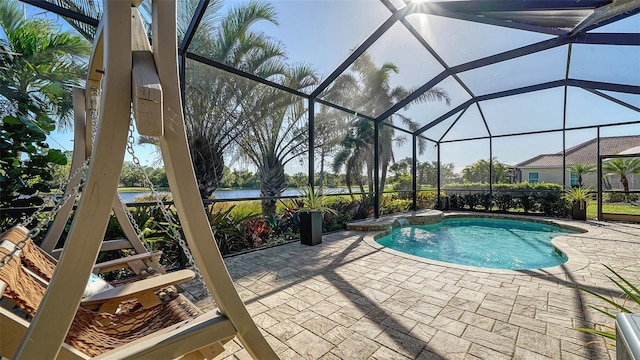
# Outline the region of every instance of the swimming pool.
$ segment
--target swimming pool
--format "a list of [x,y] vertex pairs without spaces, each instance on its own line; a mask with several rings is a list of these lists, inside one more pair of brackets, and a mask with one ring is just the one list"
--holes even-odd
[[562,264],[568,260],[567,256],[554,248],[550,240],[560,235],[576,232],[552,225],[516,220],[485,218],[449,218],[435,224],[406,226],[395,228],[391,233],[376,240],[379,244],[392,249],[424,258],[458,264],[489,268],[518,270],[525,269],[538,269]]

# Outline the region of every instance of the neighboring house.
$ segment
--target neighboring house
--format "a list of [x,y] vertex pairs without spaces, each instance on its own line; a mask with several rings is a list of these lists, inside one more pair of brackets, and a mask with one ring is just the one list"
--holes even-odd
[[[521,181],[532,183],[554,183],[563,184],[563,152],[552,154],[542,154],[515,165]],[[566,149],[566,167],[569,168],[572,164],[579,163],[586,165],[598,165],[597,138]],[[613,155],[623,153],[638,153],[632,148],[640,147],[640,136],[600,137],[600,155]],[[592,174],[583,175],[583,185],[597,187],[595,170]],[[578,177],[576,173],[571,173],[567,170],[566,180],[568,186],[578,186]],[[632,175],[629,179],[631,189],[640,189],[640,175]],[[622,188],[618,177],[611,177],[608,181],[613,189]]]

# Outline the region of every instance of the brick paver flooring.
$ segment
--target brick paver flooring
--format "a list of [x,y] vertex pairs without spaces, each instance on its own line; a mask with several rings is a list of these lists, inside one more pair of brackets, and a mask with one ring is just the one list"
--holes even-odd
[[[522,271],[500,273],[472,270],[399,255],[371,245],[366,239],[370,232],[346,231],[325,235],[322,244],[312,247],[292,243],[225,259],[240,296],[270,344],[282,359],[615,359],[615,349],[607,348],[600,338],[573,330],[577,327],[592,327],[594,322],[613,324],[611,320],[588,308],[587,304],[604,305],[593,296],[579,291],[576,286],[586,287],[608,298],[621,295],[606,277],[607,271],[601,264],[611,265],[635,284],[640,283],[640,224],[561,221],[567,224],[578,224],[590,232],[570,236],[565,243],[588,258],[588,265],[573,270],[570,265],[556,272]],[[235,339],[225,346],[227,350],[218,359],[246,359],[251,358]],[[209,303],[206,299],[199,302],[205,308]]]

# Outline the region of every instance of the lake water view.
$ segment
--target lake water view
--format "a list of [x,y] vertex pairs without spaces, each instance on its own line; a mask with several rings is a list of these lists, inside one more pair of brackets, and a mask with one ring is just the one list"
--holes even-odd
[[[251,198],[255,198],[260,197],[260,189],[239,189],[237,190],[216,190],[214,193],[216,199],[228,199]],[[141,191],[139,192],[119,192],[119,195],[124,202],[134,202],[137,197],[143,195],[150,195],[150,191]],[[283,191],[282,196],[299,196],[303,193],[304,189],[287,189]],[[327,188],[323,189],[323,193],[333,194],[348,193],[348,189],[344,188]],[[162,197],[162,194],[168,194],[165,192],[158,192]]]

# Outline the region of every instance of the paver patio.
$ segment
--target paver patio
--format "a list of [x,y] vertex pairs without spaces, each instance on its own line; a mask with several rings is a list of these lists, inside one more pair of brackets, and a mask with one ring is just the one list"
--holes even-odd
[[[597,299],[576,289],[576,285],[589,288],[607,296],[619,296],[618,292],[607,278],[603,264],[610,265],[636,284],[640,283],[640,224],[560,221],[567,224],[577,224],[586,229],[587,233],[570,235],[565,243],[588,258],[588,265],[567,266],[557,273],[537,271],[511,271],[504,273],[472,270],[400,255],[371,245],[366,239],[372,232],[343,231],[323,236],[323,244],[312,247],[292,243],[228,258],[226,263],[240,295],[269,342],[282,359],[604,359],[615,358],[615,349],[607,348],[599,338],[572,329],[578,327],[591,327],[593,322],[612,322],[590,309],[583,311],[589,304],[602,305]],[[234,340],[226,345],[226,350],[219,359],[249,359],[247,352]],[[211,306],[207,299],[199,301],[202,307]]]

